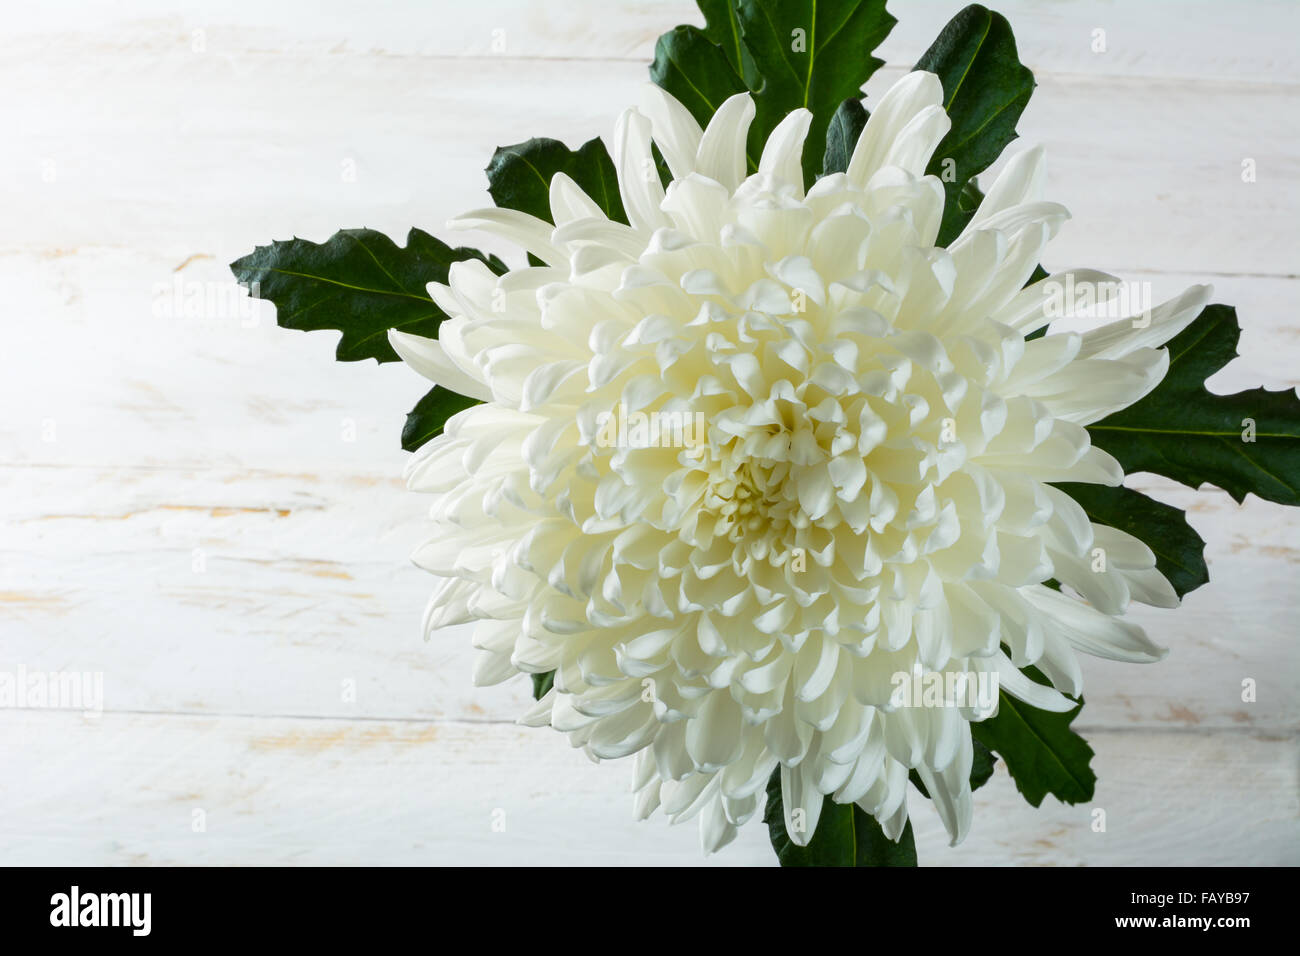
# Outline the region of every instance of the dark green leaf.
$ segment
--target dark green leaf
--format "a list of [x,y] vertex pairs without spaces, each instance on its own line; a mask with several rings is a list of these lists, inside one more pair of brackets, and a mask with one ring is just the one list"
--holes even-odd
[[[991,778],[997,758],[980,740],[976,739],[972,741],[974,751],[971,770],[969,779],[972,791],[979,789]],[[930,798],[928,791],[916,770],[910,770],[909,779],[924,797]]]
[[958,200],[966,183],[993,163],[1016,134],[1015,126],[1035,86],[1032,72],[1020,63],[1012,31],[1005,18],[976,3],[957,13],[915,67],[938,74],[944,90],[944,104],[953,126],[938,146],[927,171],[941,178],[947,195],[938,244],[945,247],[964,227],[975,207],[963,208]]
[[[1026,287],[1048,277],[1048,272],[1039,264],[1026,282]],[[1044,325],[1034,331],[1024,336],[1027,341],[1042,337],[1046,334],[1048,326]]]
[[430,281],[445,282],[452,262],[478,258],[499,273],[506,269],[500,261],[469,248],[452,248],[419,229],[411,229],[404,249],[382,234],[366,228],[340,231],[321,245],[297,238],[265,245],[230,265],[239,282],[276,306],[278,325],[299,330],[337,329],[343,333],[335,354],[340,362],[373,358],[382,363],[398,359],[387,339],[390,328],[433,338],[445,316],[427,294],[426,286]]
[[[1240,332],[1234,308],[1210,304],[1191,325],[1169,343],[1170,367],[1162,383],[1139,402],[1087,427],[1095,443],[1118,459],[1126,472],[1146,471],[1161,474],[1194,488],[1207,481],[1227,491],[1239,503],[1250,491],[1265,499],[1289,505],[1300,505],[1300,404],[1293,391],[1250,390],[1226,396],[1212,395],[1203,382],[1235,357]],[[1253,440],[1246,440],[1248,421],[1253,424]]]
[[995,754],[979,740],[973,740],[974,754],[970,779],[972,790],[976,790],[983,786],[992,776],[997,758]]
[[479,404],[478,400],[457,394],[436,384],[414,407],[408,414],[402,434],[402,449],[413,452],[428,441],[442,433],[446,420],[463,409]]
[[883,61],[871,53],[886,37],[897,20],[885,10],[885,0],[786,0],[778,4],[767,0],[737,0],[742,42],[749,51],[763,83],[753,87],[757,114],[749,136],[750,154],[757,157],[769,134],[786,115],[797,108],[807,108],[814,114],[803,154],[804,181],[811,184],[822,166],[822,148],[833,115],[844,100],[860,98],[863,86]]
[[546,138],[533,138],[523,143],[497,148],[486,170],[490,194],[498,207],[518,210],[553,223],[549,200],[549,183],[556,172],[564,172],[597,203],[609,218],[621,222],[627,222],[620,195],[614,165],[603,142],[598,138],[591,139],[575,152],[560,141]]
[[1156,556],[1157,568],[1170,582],[1180,597],[1209,581],[1208,571],[1203,554],[1205,542],[1188,523],[1182,510],[1160,502],[1132,489],[1081,483],[1060,483],[1056,486],[1080,504],[1092,521],[1124,531],[1138,538],[1148,545]]
[[[1003,759],[1018,789],[1030,804],[1037,807],[1049,792],[1065,803],[1074,804],[1092,799],[1097,778],[1089,765],[1093,752],[1085,740],[1069,728],[1082,707],[1082,703],[1066,713],[1055,713],[1034,708],[1002,691],[997,716],[970,724],[973,735]],[[1047,683],[1036,668],[1023,669],[1032,679]]]
[[785,824],[779,766],[769,780],[764,820],[768,824],[770,840],[782,866],[788,867],[831,866],[858,867],[889,866],[917,866],[917,858],[910,820],[897,844],[888,838],[874,818],[853,804],[839,805],[826,795],[816,830],[807,846],[800,847],[790,840]]
[[747,85],[755,88],[758,84],[757,73],[751,56],[741,40],[738,12],[739,0],[698,0],[697,4],[705,16],[706,22],[704,32],[711,41],[721,47],[729,64],[735,72],[745,78]]
[[823,162],[822,175],[845,172],[859,137],[869,117],[868,112],[859,99],[846,99],[835,112],[827,131],[825,152]]
[[984,194],[978,185],[977,180],[971,179],[964,184],[957,196],[957,208],[967,222],[973,215],[984,199]]
[[554,682],[554,671],[537,674],[532,674],[531,677],[533,688],[533,695],[535,700],[539,700],[547,693],[551,690]]
[[[692,26],[680,26],[658,38],[650,71],[651,80],[683,104],[702,127],[706,127],[718,107],[733,94],[747,91],[746,85],[723,51],[704,31]],[[750,171],[757,170],[758,152],[750,151],[748,161]]]

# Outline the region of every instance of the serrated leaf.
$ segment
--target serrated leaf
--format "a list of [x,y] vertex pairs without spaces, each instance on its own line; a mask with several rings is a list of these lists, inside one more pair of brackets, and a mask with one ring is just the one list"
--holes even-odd
[[302,330],[338,330],[343,332],[335,354],[340,362],[373,358],[382,363],[399,359],[387,340],[390,328],[433,338],[446,315],[431,300],[425,288],[430,281],[445,282],[451,263],[471,259],[483,261],[498,273],[506,271],[501,261],[470,248],[452,248],[422,230],[412,228],[403,248],[384,235],[371,229],[344,229],[320,244],[296,238],[264,245],[230,265],[240,284],[255,289],[257,297],[274,302],[280,327]]
[[[650,71],[651,80],[683,104],[703,129],[719,107],[728,97],[747,90],[747,86],[722,49],[705,32],[694,26],[680,26],[659,37]],[[758,153],[751,150],[746,156],[750,172],[757,169]]]
[[[992,776],[997,758],[980,740],[972,740],[973,750],[972,766],[969,778],[972,791],[977,790],[985,784]],[[930,799],[930,795],[919,775],[914,769],[908,772],[910,781],[926,799]]]
[[603,142],[598,138],[593,138],[574,151],[558,140],[546,138],[533,138],[522,143],[497,148],[486,170],[490,194],[498,207],[518,210],[553,223],[549,199],[550,182],[556,172],[566,173],[613,221],[627,222],[619,191],[615,167]]
[[408,412],[402,434],[402,446],[404,450],[413,452],[433,438],[441,434],[448,418],[460,411],[480,403],[477,399],[467,397],[436,385]]
[[741,39],[738,12],[738,0],[697,0],[697,5],[706,18],[706,25],[703,31],[712,42],[720,46],[729,64],[735,72],[741,76],[751,88],[758,86],[757,75],[752,58]]
[[534,699],[539,700],[547,693],[551,690],[554,682],[554,671],[531,675]]
[[840,866],[845,867],[917,866],[914,838],[909,820],[900,839],[897,843],[888,838],[874,818],[854,804],[838,804],[826,795],[816,830],[806,846],[800,847],[790,840],[785,824],[779,766],[768,781],[764,822],[768,825],[770,840],[782,867]]
[[846,99],[835,112],[828,127],[821,176],[845,172],[859,137],[869,117],[868,112],[859,99]]
[[938,243],[944,247],[964,229],[974,207],[964,208],[958,201],[966,184],[996,160],[1007,144],[1017,136],[1015,126],[1036,85],[1031,71],[1020,63],[1011,27],[1003,16],[975,3],[956,14],[916,65],[916,69],[937,73],[944,89],[944,104],[953,125],[938,146],[927,170],[942,180],[947,198]]
[[749,132],[750,155],[758,156],[771,131],[793,110],[806,107],[814,114],[803,154],[804,183],[812,183],[822,166],[823,146],[833,114],[844,100],[860,98],[862,87],[883,62],[872,54],[897,22],[886,10],[884,0],[787,0],[778,4],[767,0],[736,0],[743,44],[749,51],[762,82],[753,88],[757,116]]
[[[1034,708],[1002,691],[997,716],[971,723],[972,734],[988,748],[1002,758],[1019,791],[1031,805],[1038,807],[1048,792],[1066,803],[1075,804],[1092,799],[1097,778],[1089,764],[1094,752],[1083,738],[1069,728],[1081,710],[1083,701],[1066,713],[1056,713]],[[1037,668],[1026,667],[1025,674],[1042,683],[1047,683]]]
[[[1300,402],[1292,390],[1270,391],[1261,388],[1224,396],[1211,394],[1203,382],[1235,357],[1240,331],[1234,308],[1218,304],[1207,306],[1194,322],[1168,344],[1171,365],[1161,384],[1139,402],[1087,427],[1095,443],[1118,459],[1127,473],[1142,471],[1158,473],[1195,489],[1205,481],[1220,487],[1240,503],[1248,492],[1281,504],[1300,505]],[[1253,441],[1244,440],[1248,420],[1253,423]]]
[[1124,531],[1143,541],[1156,556],[1157,568],[1170,582],[1180,597],[1209,581],[1208,569],[1203,554],[1205,542],[1188,523],[1182,510],[1155,500],[1133,489],[1082,483],[1056,483],[1057,487],[1076,501],[1084,510],[1092,521]]

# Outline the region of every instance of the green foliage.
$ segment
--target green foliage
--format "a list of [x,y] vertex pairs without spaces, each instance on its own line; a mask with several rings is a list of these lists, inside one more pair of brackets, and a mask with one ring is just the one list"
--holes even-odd
[[497,148],[486,170],[490,194],[498,207],[518,210],[553,223],[549,201],[549,188],[552,177],[558,172],[566,173],[612,220],[627,222],[620,195],[614,165],[604,144],[599,138],[593,138],[576,150],[571,150],[560,141],[546,138],[534,138],[522,143]]
[[956,14],[915,67],[937,74],[944,89],[944,105],[952,123],[950,131],[938,145],[927,171],[942,179],[947,199],[938,244],[945,247],[964,227],[976,208],[963,193],[967,184],[996,160],[1006,145],[1017,136],[1015,126],[1035,86],[1032,72],[1020,63],[1011,27],[1004,17],[974,3]]
[[816,829],[806,846],[799,847],[788,836],[784,816],[779,766],[769,779],[764,819],[769,828],[769,837],[782,867],[806,867],[829,866],[844,867],[917,866],[914,838],[910,820],[897,843],[889,839],[873,817],[854,804],[838,804],[826,795]]
[[451,263],[478,258],[499,274],[506,270],[500,260],[469,248],[452,248],[422,230],[412,228],[403,248],[384,235],[369,229],[344,229],[320,244],[297,238],[260,247],[230,265],[239,282],[275,304],[280,327],[304,330],[334,329],[343,332],[336,353],[339,362],[373,358],[382,363],[399,359],[386,335],[391,328],[427,337],[436,337],[438,326],[446,317],[426,292],[428,282],[446,282]]
[[448,418],[460,411],[479,403],[477,399],[466,397],[436,385],[408,412],[402,434],[402,448],[412,452],[433,438],[441,434]]
[[[1002,691],[997,716],[970,724],[974,737],[1002,758],[1019,791],[1031,805],[1038,807],[1048,792],[1066,803],[1075,804],[1092,799],[1097,777],[1089,765],[1094,752],[1083,738],[1070,729],[1070,723],[1079,715],[1083,702],[1066,713],[1051,712],[1032,707]],[[1046,683],[1036,668],[1030,667],[1024,670],[1031,678]]]
[[896,21],[886,10],[883,0],[721,0],[699,0],[706,19],[706,29],[682,25],[659,38],[650,78],[684,104],[703,127],[726,97],[745,91],[753,93],[757,113],[747,143],[748,168],[756,170],[764,143],[774,128],[793,110],[807,107],[813,116],[803,156],[804,182],[811,183],[823,167],[823,145],[834,114],[845,100],[860,98],[862,87],[882,62],[870,54],[885,38]]
[[554,671],[531,675],[534,699],[539,700],[547,693],[551,690],[554,682]]
[[1158,570],[1170,581],[1179,597],[1209,581],[1208,570],[1203,554],[1205,542],[1188,523],[1182,510],[1160,502],[1132,489],[1081,483],[1059,483],[1058,487],[1077,502],[1094,522],[1122,530],[1142,540],[1155,553]]
[[824,151],[822,176],[845,172],[859,137],[870,115],[859,99],[846,99],[835,112],[827,131],[825,153]]
[[1248,492],[1281,504],[1300,505],[1300,403],[1292,390],[1272,392],[1261,388],[1224,396],[1213,395],[1203,382],[1235,357],[1240,332],[1234,308],[1224,305],[1209,305],[1193,323],[1169,343],[1170,367],[1163,381],[1142,400],[1088,427],[1094,442],[1118,459],[1126,472],[1152,471],[1194,488],[1206,481],[1220,487],[1240,503]]
[[757,116],[749,135],[750,152],[757,154],[773,129],[795,108],[808,108],[813,115],[803,156],[805,182],[811,182],[820,170],[826,133],[834,113],[846,99],[860,99],[863,86],[883,61],[871,53],[884,40],[897,20],[886,11],[884,0],[787,0],[778,4],[765,0],[738,0],[737,10],[743,44],[749,50],[763,83],[753,88]]
[[[683,104],[703,128],[721,104],[732,95],[746,90],[745,82],[732,66],[722,48],[715,44],[704,31],[692,26],[679,26],[658,38],[650,71],[651,80]],[[749,171],[757,170],[758,153],[747,152]]]

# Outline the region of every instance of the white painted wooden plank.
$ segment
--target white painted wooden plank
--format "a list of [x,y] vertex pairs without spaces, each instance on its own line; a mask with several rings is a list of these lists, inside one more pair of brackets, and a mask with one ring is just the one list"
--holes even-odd
[[[525,678],[494,688],[474,688],[468,627],[451,628],[422,643],[419,620],[432,580],[407,562],[409,551],[424,536],[424,499],[391,480],[199,470],[0,467],[6,537],[0,557],[5,570],[0,592],[0,669],[104,671],[106,706],[114,710],[514,720],[531,699]],[[1293,587],[1300,556],[1300,512],[1252,499],[1240,507],[1220,491],[1193,492],[1150,476],[1138,476],[1135,484],[1189,511],[1191,522],[1206,540],[1212,580],[1173,612],[1135,606],[1129,613],[1172,653],[1159,665],[1125,665],[1085,658],[1088,698],[1083,725],[1098,727],[1247,727],[1266,731],[1300,727],[1298,629],[1300,590]],[[1242,680],[1257,681],[1257,701],[1242,702]],[[344,680],[354,682],[355,698],[343,698]]]
[[[556,734],[511,726],[127,715],[81,716],[28,711],[0,713],[0,750],[7,771],[0,781],[0,859],[9,864],[674,864],[769,865],[774,862],[761,821],[746,825],[736,843],[706,860],[700,856],[694,822],[669,827],[660,817],[639,824],[632,821],[628,763],[593,765]],[[1048,798],[1038,810],[1024,803],[1003,768],[976,796],[975,825],[963,846],[950,850],[935,813],[916,794],[909,800],[923,865],[1082,864],[1210,865],[1300,863],[1295,742],[1241,733],[1198,734],[1100,733],[1092,737],[1100,783],[1093,804],[1070,807]],[[1094,808],[1106,810],[1106,832],[1092,831]],[[203,811],[206,830],[193,832],[194,811]]]
[[[284,473],[325,472],[382,478],[400,476],[404,459],[399,437],[405,415],[427,388],[427,382],[398,364],[377,368],[373,361],[343,365],[333,361],[338,333],[295,333],[276,328],[270,304],[243,299],[224,265],[207,259],[174,273],[176,263],[130,250],[96,248],[67,254],[17,254],[0,257],[0,280],[15,296],[5,322],[12,356],[40,356],[40,361],[7,362],[0,384],[0,398],[7,412],[0,429],[0,460],[51,464],[94,463],[132,467],[275,468]],[[175,280],[185,280],[177,294]]]
[[[61,49],[79,42],[151,55],[200,43],[206,55],[221,57],[251,52],[279,54],[476,57],[650,60],[656,38],[679,23],[703,24],[703,17],[690,0],[567,0],[562,4],[539,4],[531,0],[482,0],[476,3],[371,3],[362,17],[348,0],[296,0],[267,4],[244,0],[215,6],[195,0],[134,0],[129,4],[100,4],[84,1],[26,8],[5,32],[12,43]],[[1295,5],[1284,0],[1235,0],[1231,4],[1206,0],[1145,0],[1141,3],[1099,3],[1094,0],[1007,0],[994,5],[1013,25],[1022,57],[1037,71],[1292,82],[1300,78],[1292,40],[1300,25]],[[891,65],[912,65],[965,0],[895,0],[888,7],[900,21],[878,53]],[[1095,50],[1097,29],[1105,30],[1104,51]]]
[[[320,241],[340,227],[366,225],[401,238],[412,224],[441,233],[447,218],[488,202],[482,171],[496,146],[541,134],[575,143],[610,132],[620,111],[635,100],[645,77],[643,65],[630,61],[535,61],[523,85],[515,61],[288,55],[216,59],[172,51],[155,58],[116,59],[79,50],[58,58],[35,52],[0,60],[0,81],[6,88],[43,90],[40,98],[13,97],[0,104],[0,123],[25,135],[0,158],[0,194],[9,213],[0,225],[0,249],[67,250],[91,246],[130,247],[162,256],[169,271],[199,255],[224,264],[259,243],[296,234]],[[1027,142],[1045,144],[1050,156],[1049,192],[1076,215],[1051,250],[1050,261],[1206,274],[1295,275],[1297,243],[1293,224],[1300,215],[1300,131],[1286,119],[1294,109],[1295,90],[1263,84],[1190,85],[1178,80],[1044,77],[1020,125]],[[867,88],[875,93],[902,74],[897,68],[881,70]],[[1255,162],[1256,182],[1242,182],[1242,163]]]

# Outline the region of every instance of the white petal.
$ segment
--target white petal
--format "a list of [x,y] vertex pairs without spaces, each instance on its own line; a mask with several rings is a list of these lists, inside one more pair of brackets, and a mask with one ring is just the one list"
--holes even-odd
[[1047,587],[1025,588],[1022,593],[1027,600],[1046,615],[1055,629],[1074,647],[1092,655],[1113,660],[1147,664],[1162,659],[1169,652],[1151,642],[1141,627],[1112,617]]
[[438,340],[417,336],[394,329],[389,331],[388,338],[394,349],[407,365],[431,381],[459,394],[486,402],[492,400],[492,394],[485,382],[468,374],[450,360]]
[[723,797],[719,795],[714,798],[701,817],[700,826],[701,847],[706,855],[712,854],[728,844],[738,835],[738,828],[727,819]]
[[1151,606],[1166,608],[1174,608],[1179,606],[1180,600],[1173,586],[1157,568],[1150,568],[1136,571],[1121,570],[1129,589],[1132,599]]
[[698,172],[715,180],[730,190],[734,190],[745,177],[747,166],[746,144],[748,131],[755,114],[755,106],[748,93],[739,93],[730,97],[719,106],[704,132],[699,143],[695,165]]
[[660,208],[665,193],[651,153],[651,121],[635,110],[629,109],[621,115],[614,132],[614,160],[619,182],[620,195],[631,226],[648,233],[671,224]]
[[[1121,283],[1118,277],[1099,271],[1083,269],[1054,273],[1026,287],[991,316],[992,320],[1011,327],[1025,336],[1055,321],[1073,313],[1073,301],[1085,295],[1090,302],[1105,303],[1116,293]],[[1067,290],[1077,291],[1077,295],[1067,295]]]
[[1025,203],[1033,203],[1041,200],[1046,177],[1045,151],[1041,145],[1016,154],[1007,163],[997,177],[961,235],[982,227],[994,215],[1012,207]]
[[1033,681],[1011,663],[1004,654],[998,653],[992,659],[999,681],[1000,688],[1015,697],[1036,708],[1053,712],[1067,712],[1077,707],[1077,702],[1071,700],[1052,688]]
[[590,218],[607,219],[601,207],[585,193],[566,173],[560,171],[553,174],[549,189],[549,204],[556,227],[573,221]]
[[772,132],[765,145],[759,163],[759,173],[771,175],[795,188],[796,195],[802,197],[804,193],[803,184],[802,155],[804,144],[812,118],[811,112],[803,108],[793,111],[784,118]]
[[652,134],[675,179],[681,179],[695,171],[695,162],[702,135],[701,129],[688,110],[677,100],[655,84],[645,84],[641,89],[640,108],[652,125]]
[[915,116],[928,107],[943,104],[943,86],[935,74],[924,71],[914,71],[902,78],[887,91],[870,115],[855,147],[846,171],[848,180],[860,188],[865,186],[873,174],[884,165],[889,152],[900,133]]
[[787,833],[793,843],[799,846],[806,846],[815,832],[822,811],[824,795],[816,789],[814,780],[803,765],[788,767],[783,765],[780,770],[784,818]]
[[541,219],[513,209],[491,208],[481,208],[467,213],[448,222],[448,229],[481,229],[500,236],[512,242],[551,265],[556,266],[567,263],[567,259],[556,249],[551,240],[553,226]]
[[1120,359],[1138,349],[1159,347],[1190,325],[1207,304],[1213,289],[1207,285],[1193,285],[1176,297],[1151,310],[1149,314],[1132,316],[1113,322],[1084,334],[1080,358]]
[[896,166],[918,176],[923,175],[934,151],[951,127],[951,120],[941,105],[933,105],[921,110],[904,126],[889,149],[884,161],[885,165]]

